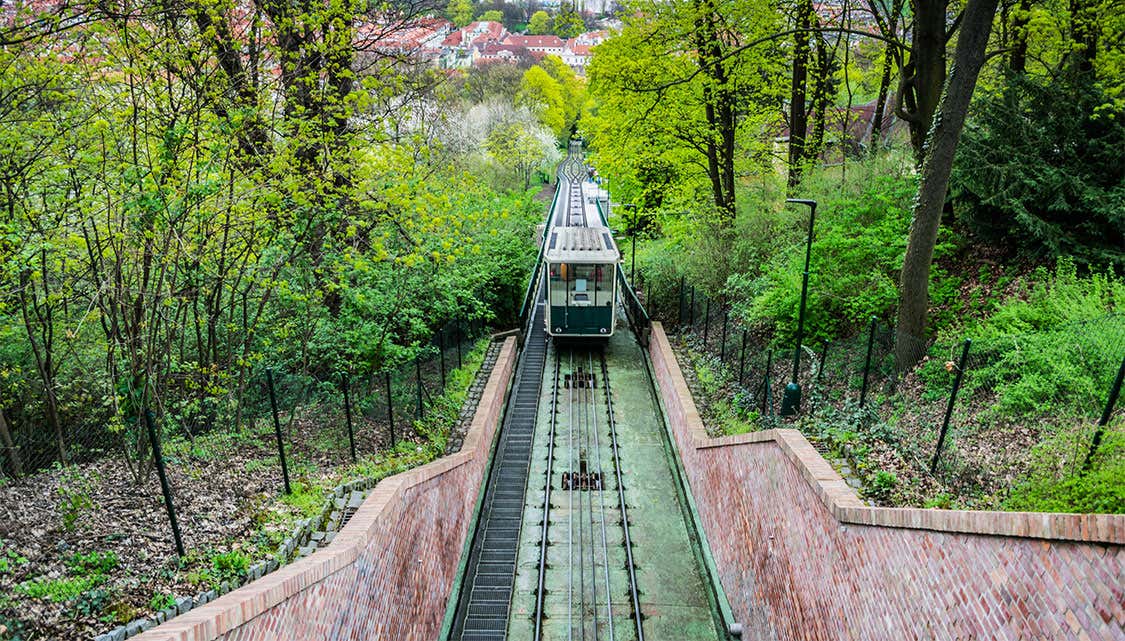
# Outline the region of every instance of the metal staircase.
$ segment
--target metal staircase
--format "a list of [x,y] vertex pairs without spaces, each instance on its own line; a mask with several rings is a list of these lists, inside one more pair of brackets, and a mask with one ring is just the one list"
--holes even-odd
[[506,635],[534,433],[546,354],[546,337],[543,325],[544,302],[536,299],[517,370],[516,380],[497,446],[479,522],[475,532],[452,638],[463,641],[504,641]]

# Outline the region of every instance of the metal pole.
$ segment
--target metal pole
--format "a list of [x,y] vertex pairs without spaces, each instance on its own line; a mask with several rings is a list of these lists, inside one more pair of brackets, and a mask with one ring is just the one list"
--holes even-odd
[[462,368],[462,355],[463,333],[461,330],[461,324],[458,320],[457,327],[458,336],[457,345],[457,358],[458,368]]
[[273,394],[273,370],[266,370],[266,382],[270,389],[270,411],[273,416],[273,434],[277,435],[278,445],[278,457],[281,461],[281,477],[285,479],[285,493],[290,495],[292,490],[289,487],[289,464],[285,459],[285,443],[281,441],[281,424],[278,420],[278,400],[277,395]]
[[682,328],[685,302],[685,277],[681,276],[679,291],[678,320],[678,327]]
[[742,332],[741,346],[739,364],[739,384],[741,385],[744,378],[745,354],[747,333],[745,329]]
[[424,419],[423,396],[423,391],[420,367],[420,355],[417,355],[415,360],[416,362],[416,377],[417,399],[417,414],[420,419]]
[[704,332],[703,337],[703,343],[704,351],[708,350],[707,349],[708,337],[709,332],[710,306],[710,300],[708,297],[705,307]]
[[763,390],[762,411],[764,416],[768,416],[772,414],[772,399],[770,396],[770,372],[772,368],[772,349],[767,352],[767,362],[764,374],[763,385]]
[[790,383],[786,386],[780,413],[783,416],[793,416],[799,411],[801,400],[801,388],[798,382],[800,359],[806,309],[811,253],[811,247],[815,223],[816,200],[788,199],[786,202],[806,205],[810,207],[810,218],[806,248],[806,256],[802,281],[802,286],[797,329],[792,378]]
[[144,412],[146,425],[161,486],[165,506],[172,529],[178,556],[182,557],[186,556],[177,519],[170,487],[166,473],[159,440],[156,434],[151,411],[146,408]]
[[348,433],[350,452],[353,463],[357,460],[354,438],[354,434],[349,391],[349,378],[346,372],[342,374],[342,383],[346,421]]
[[391,447],[393,448],[395,444],[395,436],[394,425],[393,406],[391,380],[391,374],[388,369],[385,373],[385,384],[387,396],[387,403],[391,442]]
[[1091,465],[1092,459],[1100,445],[1102,440],[1105,428],[1109,421],[1120,393],[1125,375],[1125,358],[1123,358],[1113,386],[1102,414],[1098,422],[1096,430],[1089,450],[1086,456],[1083,466],[1083,472],[1088,471]]
[[817,373],[816,382],[819,386],[821,382],[825,368],[827,352],[829,344],[827,340],[824,340],[823,342],[819,368]]
[[634,206],[633,211],[633,219],[631,239],[631,259],[630,282],[630,286],[635,286],[635,269],[636,247],[636,210]]
[[722,332],[721,336],[720,357],[720,363],[725,363],[725,354],[727,335],[729,316],[729,311],[724,311]]
[[867,346],[859,404],[860,409],[864,406],[868,386],[869,374],[873,345],[874,336],[876,325],[876,317],[873,315],[870,320],[869,335]]
[[971,345],[971,339],[965,339],[962,354],[959,361],[949,400],[945,414],[934,456],[931,463],[931,473],[935,472],[936,468],[944,443],[956,398],[962,379],[965,368],[966,359]]
[[444,391],[446,384],[446,368],[444,352],[445,348],[445,343],[444,339],[445,335],[445,325],[438,331],[440,365],[442,390]]

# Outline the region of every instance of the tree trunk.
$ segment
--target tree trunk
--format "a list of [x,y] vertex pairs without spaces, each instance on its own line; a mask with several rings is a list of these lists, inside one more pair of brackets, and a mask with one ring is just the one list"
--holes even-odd
[[915,10],[912,44],[909,62],[903,70],[900,92],[902,100],[902,108],[899,114],[909,125],[912,146],[917,160],[922,161],[925,141],[931,127],[941,97],[946,75],[947,5],[946,0],[919,0],[914,2]]
[[0,409],[0,443],[4,448],[8,455],[7,457],[10,463],[13,478],[17,478],[23,474],[22,461],[11,435],[2,406]]
[[789,128],[788,163],[788,185],[791,189],[800,183],[805,155],[805,149],[808,127],[808,116],[806,106],[808,67],[810,53],[808,29],[811,25],[812,8],[810,2],[802,0],[798,6],[795,27],[798,31],[795,35],[791,87]]
[[892,55],[890,49],[892,45],[888,44],[886,48],[879,90],[875,110],[873,114],[869,153],[873,155],[877,153],[884,125],[884,120],[893,64]]
[[901,276],[901,297],[899,306],[895,350],[897,368],[902,371],[914,365],[922,355],[916,347],[924,334],[928,309],[928,288],[931,263],[955,152],[980,70],[985,60],[985,52],[998,0],[970,0],[966,6],[956,50],[953,69],[929,140],[918,193],[913,210],[913,220]]
[[1016,14],[1013,18],[1011,27],[1012,49],[1009,59],[1009,68],[1016,73],[1025,73],[1028,48],[1028,29],[1031,4],[1030,0],[1020,0]]

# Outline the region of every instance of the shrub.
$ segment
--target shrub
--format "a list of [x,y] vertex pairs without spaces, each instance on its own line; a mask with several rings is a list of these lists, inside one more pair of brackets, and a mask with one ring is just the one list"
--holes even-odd
[[975,116],[965,127],[951,178],[951,193],[958,203],[957,212],[979,233],[1006,243],[1017,242],[1033,252],[1051,255],[1072,255],[1084,263],[1125,265],[1125,165],[1120,162],[1120,150],[1125,147],[1125,116],[1101,90],[1091,75],[1063,72],[1056,76],[1010,75],[996,92],[981,94],[974,107]]
[[1037,447],[1034,453],[1038,463],[1037,470],[1027,479],[1016,486],[1001,505],[1006,510],[1029,511],[1121,514],[1125,512],[1125,453],[1125,433],[1119,428],[1108,431],[1099,450],[1092,459],[1089,471],[1082,471],[1081,466],[1084,453],[1079,446],[1076,458],[1062,474],[1055,472],[1060,454],[1057,440],[1049,440]]
[[16,586],[16,590],[31,598],[46,599],[56,603],[66,602],[78,596],[82,593],[96,586],[104,578],[99,576],[85,576],[81,577],[52,579],[43,577],[23,582]]
[[226,581],[234,583],[239,582],[245,577],[250,564],[250,558],[239,550],[233,550],[229,552],[215,554],[211,560],[213,573],[212,580],[216,585]]
[[1041,269],[1029,280],[1034,283],[1024,295],[1026,299],[1015,298],[1001,305],[995,313],[968,331],[973,340],[973,366],[966,369],[965,386],[967,392],[979,389],[994,390],[997,396],[992,410],[1004,415],[1048,414],[1074,416],[1095,416],[1099,413],[1125,349],[1125,316],[1116,313],[1116,301],[1125,298],[1125,281],[1110,272],[1080,276],[1071,260],[1062,258],[1053,274]]

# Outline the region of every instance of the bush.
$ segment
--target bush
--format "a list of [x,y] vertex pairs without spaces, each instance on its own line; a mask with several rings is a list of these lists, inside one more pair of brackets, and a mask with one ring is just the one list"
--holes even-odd
[[[815,225],[806,323],[813,336],[823,338],[845,333],[874,314],[889,317],[897,301],[897,280],[906,246],[904,230],[909,227],[910,200],[915,190],[915,178],[906,175],[874,176],[859,193],[852,195],[820,194],[817,220]],[[736,312],[750,323],[774,328],[783,341],[795,330],[798,314],[805,257],[805,231],[808,221],[805,214],[795,222],[801,234],[790,234],[791,242],[773,255],[758,271],[748,271],[730,276],[725,292],[735,301]],[[755,243],[777,243],[776,238],[758,238],[745,241]],[[940,255],[947,246],[943,245],[937,250]]]
[[1026,480],[1015,487],[1001,506],[1006,510],[1027,511],[1119,514],[1125,513],[1125,447],[1125,435],[1120,426],[1115,430],[1107,431],[1101,446],[1091,461],[1090,470],[1085,472],[1081,469],[1085,451],[1079,447],[1073,460],[1066,471],[1060,474],[1056,470],[1060,455],[1059,439],[1049,440],[1037,447],[1033,455],[1038,460],[1038,469]]
[[1125,317],[1117,313],[1116,301],[1125,300],[1125,281],[1110,272],[1080,277],[1072,260],[1062,258],[1053,274],[1041,269],[1028,279],[1033,285],[1022,295],[1000,305],[996,313],[968,330],[973,341],[973,367],[967,368],[965,386],[967,393],[979,389],[994,390],[997,396],[992,410],[1008,416],[1043,414],[1074,416],[1095,416],[1100,412],[1125,349]]
[[1052,255],[1071,255],[1083,263],[1125,265],[1125,164],[1121,163],[1121,149],[1125,147],[1125,113],[1113,109],[1111,102],[1090,76],[1065,72],[1059,77],[1013,75],[1005,79],[1000,89],[977,99],[973,117],[965,127],[951,178],[951,192],[960,215],[976,232],[1007,244],[1014,241],[1033,252]]

